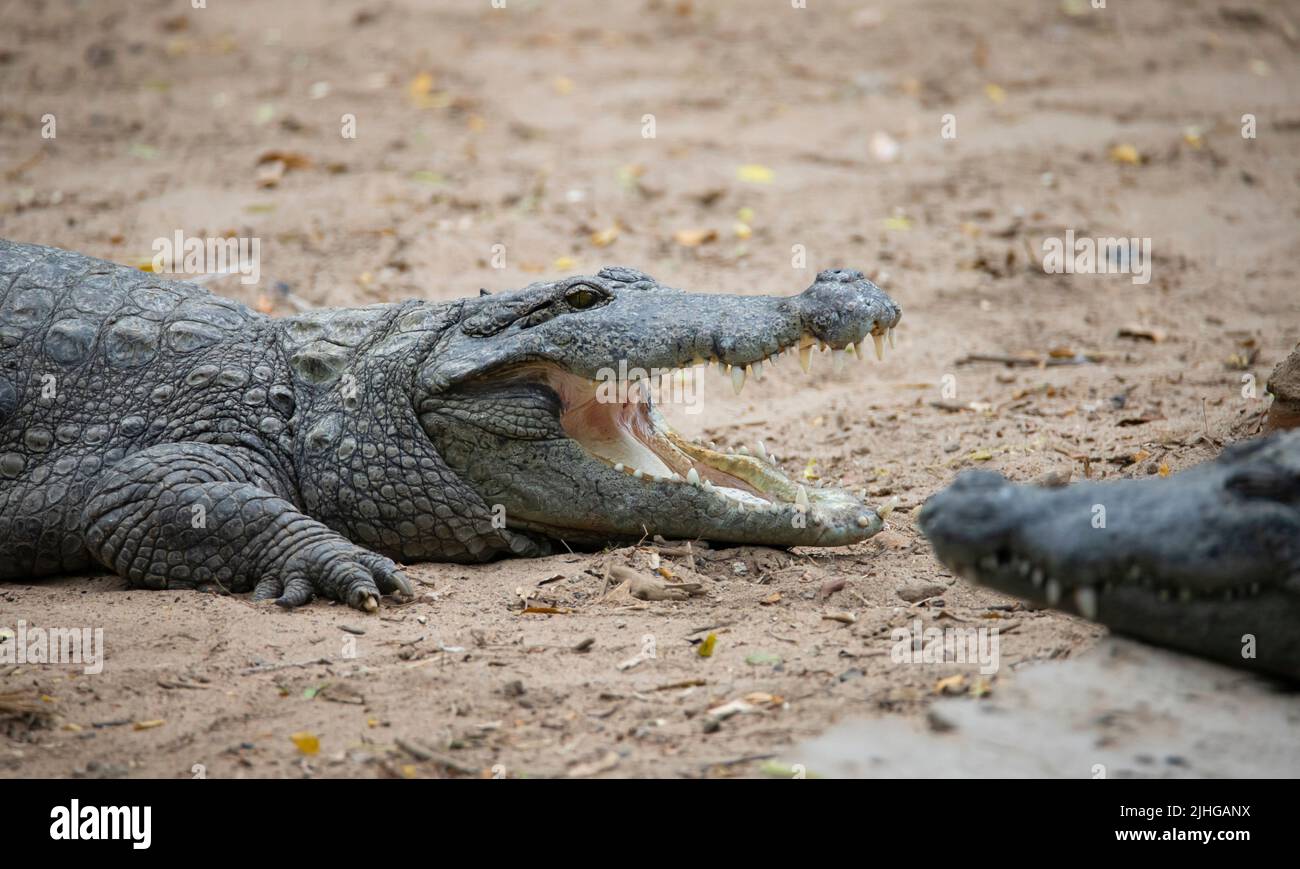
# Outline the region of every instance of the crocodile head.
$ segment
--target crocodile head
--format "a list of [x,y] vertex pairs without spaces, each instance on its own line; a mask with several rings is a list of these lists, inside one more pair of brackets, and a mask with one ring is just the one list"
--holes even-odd
[[1300,678],[1300,457],[1300,432],[1232,446],[1217,460],[1171,477],[1076,484],[1054,489],[1011,484],[994,472],[968,472],[924,504],[918,521],[940,560],[965,578],[1026,600],[1071,612],[1106,625],[1115,632],[1233,664]]
[[648,535],[776,545],[845,545],[871,537],[883,524],[877,513],[848,492],[831,488],[806,488],[785,475],[766,455],[722,452],[684,438],[667,425],[651,394],[682,369],[711,362],[726,370],[737,392],[761,367],[787,351],[798,356],[805,368],[816,345],[865,358],[868,340],[879,354],[883,339],[900,320],[900,308],[858,271],[824,270],[804,293],[790,297],[693,294],[663,286],[642,272],[608,267],[597,274],[534,284],[522,290],[467,301],[457,324],[447,330],[419,372],[417,406],[422,427],[454,470],[516,530],[587,546]]

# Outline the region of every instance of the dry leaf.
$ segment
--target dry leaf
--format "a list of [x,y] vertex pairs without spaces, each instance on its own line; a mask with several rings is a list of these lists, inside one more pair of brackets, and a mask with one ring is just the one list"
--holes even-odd
[[1146,340],[1155,343],[1160,343],[1167,339],[1167,333],[1159,329],[1132,324],[1121,327],[1118,331],[1118,337],[1125,337],[1137,340]]
[[311,168],[314,164],[311,158],[298,152],[275,150],[270,150],[259,156],[256,164],[260,166],[264,164],[276,162],[282,163],[285,170],[303,170]]
[[431,73],[425,72],[421,72],[411,80],[408,86],[408,93],[412,100],[418,103],[432,92],[435,85],[435,80]]
[[934,687],[934,693],[939,694],[960,694],[965,692],[967,687],[967,676],[964,674],[957,674],[937,681]]
[[678,244],[688,247],[696,247],[702,244],[717,240],[718,234],[715,229],[693,229],[691,230],[680,230],[674,233],[674,239]]
[[737,179],[748,183],[763,184],[771,183],[774,179],[774,171],[768,167],[760,164],[745,164],[737,167]]
[[596,775],[614,769],[619,763],[619,756],[614,751],[606,751],[600,758],[592,762],[575,764],[568,769],[567,776],[571,778],[581,778]]
[[290,735],[290,739],[303,755],[313,756],[319,753],[320,747],[320,742],[318,736],[308,731],[301,731]]
[[1130,144],[1121,144],[1112,147],[1108,153],[1108,157],[1114,162],[1122,164],[1136,165],[1141,163],[1141,157],[1136,147]]

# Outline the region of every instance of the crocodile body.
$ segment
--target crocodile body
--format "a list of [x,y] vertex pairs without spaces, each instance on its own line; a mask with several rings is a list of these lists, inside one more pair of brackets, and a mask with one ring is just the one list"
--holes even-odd
[[1014,484],[991,472],[968,472],[924,504],[919,522],[940,560],[964,577],[1012,595],[1094,620],[1121,634],[1243,668],[1300,680],[1300,430],[1235,444],[1215,460],[1171,477],[1071,484],[1060,489]]
[[679,438],[641,396],[605,401],[594,391],[606,371],[640,367],[666,371],[712,361],[729,371],[738,390],[756,367],[789,352],[806,364],[815,344],[839,353],[886,335],[899,319],[898,307],[857,271],[824,271],[806,292],[792,297],[701,295],[671,289],[632,269],[617,268],[454,302],[410,301],[271,318],[191,284],[61,250],[0,240],[0,577],[30,577],[107,567],[136,587],[222,589],[294,606],[320,595],[372,610],[383,593],[410,592],[397,561],[481,561],[504,555],[544,555],[558,542],[595,546],[646,534],[789,545],[840,545],[864,539],[880,529],[879,516],[845,491],[802,488],[765,457],[723,453]]

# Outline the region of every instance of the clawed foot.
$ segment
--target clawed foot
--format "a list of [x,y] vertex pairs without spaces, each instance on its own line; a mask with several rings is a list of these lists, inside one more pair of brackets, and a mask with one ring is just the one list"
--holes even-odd
[[294,555],[283,570],[260,581],[254,591],[253,600],[273,600],[282,607],[293,608],[308,603],[317,595],[343,602],[354,608],[368,612],[377,611],[382,594],[400,593],[410,597],[413,593],[409,580],[393,561],[385,557],[349,544],[337,544],[318,548]]

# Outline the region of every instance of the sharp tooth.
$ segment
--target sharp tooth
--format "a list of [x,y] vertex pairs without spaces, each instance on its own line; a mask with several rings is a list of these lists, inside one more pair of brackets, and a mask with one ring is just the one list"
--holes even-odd
[[1087,586],[1075,590],[1075,602],[1080,614],[1090,620],[1096,620],[1098,611],[1098,597],[1095,587]]
[[833,369],[836,373],[842,370],[847,354],[847,350],[837,349],[832,351],[833,359]]
[[810,373],[811,361],[811,344],[800,347],[799,356],[800,365],[805,374]]
[[1028,577],[1032,569],[1031,563],[1027,561],[1022,560],[1017,563],[1017,569],[1021,577]]
[[778,466],[779,464],[776,454],[773,453],[768,456],[770,463],[774,466]]
[[1059,602],[1062,592],[1062,588],[1059,582],[1054,579],[1048,579],[1045,588],[1046,598],[1049,605],[1054,606]]
[[876,356],[878,361],[883,359],[883,335],[873,333],[872,335]]
[[760,360],[752,364],[752,375],[756,378],[761,379],[763,372],[763,362]]
[[846,352],[853,354],[856,358],[859,354],[858,347],[852,342],[845,347]]
[[703,483],[703,488],[707,490],[715,490],[715,485],[711,481],[706,479]]
[[625,470],[625,466],[621,463],[617,463],[614,467],[614,470],[618,472],[622,472]]
[[715,441],[709,441],[707,445],[710,450],[717,451],[718,447]]
[[755,456],[756,455],[761,458],[766,459],[768,456],[765,446],[762,440],[758,440],[756,444]]
[[745,384],[746,376],[746,371],[738,366],[731,369],[731,374],[733,389],[738,396],[741,393]]
[[749,451],[747,447],[742,444],[736,451],[738,455],[743,455],[747,456],[750,455]]
[[686,477],[688,483],[698,486],[701,482],[700,477],[697,471],[693,466],[688,471]]
[[632,476],[638,479],[642,478],[643,474],[642,470],[639,468],[633,469]]
[[801,348],[810,346],[815,343],[815,340],[811,334],[805,332],[801,334],[799,346]]
[[895,348],[895,342],[894,329],[890,327],[887,331],[888,340],[890,348],[893,349]]
[[809,506],[809,500],[807,492],[803,485],[799,485],[797,490],[796,501],[795,499],[796,507],[801,509],[801,511],[806,511]]
[[1038,568],[1034,568],[1031,574],[1031,581],[1033,586],[1037,588],[1042,586],[1044,582],[1044,572]]

